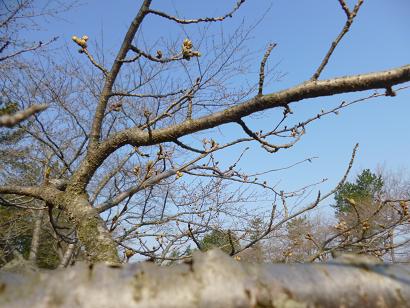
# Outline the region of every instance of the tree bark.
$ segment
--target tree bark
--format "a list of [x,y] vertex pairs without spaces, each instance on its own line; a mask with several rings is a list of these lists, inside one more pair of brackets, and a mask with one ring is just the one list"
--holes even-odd
[[114,263],[115,264],[120,262],[117,250],[117,245],[109,232],[106,228],[104,222],[99,215],[96,209],[91,206],[86,195],[73,195],[67,192],[62,201],[63,210],[67,212],[69,217],[76,227],[78,240],[85,246],[88,259],[91,263],[102,262]]
[[28,260],[34,263],[35,265],[37,258],[38,250],[40,242],[41,230],[42,222],[44,214],[44,210],[41,210],[33,216],[35,217],[33,232],[30,250]]
[[32,273],[24,275],[4,272],[0,273],[0,307],[6,307],[147,307],[407,307],[410,300],[410,267],[406,265],[390,265],[373,263],[359,258],[359,262],[342,262],[323,264],[269,264],[259,265],[242,263],[233,259],[219,251],[215,250],[195,256],[192,263],[162,267],[149,263],[129,264],[118,268],[101,264],[93,266],[79,264],[69,269],[48,273]]
[[74,253],[76,246],[74,243],[70,243],[66,249],[59,265],[59,268],[66,268],[68,265]]
[[30,196],[40,199],[53,206],[60,208],[67,214],[71,221],[76,227],[78,238],[84,246],[90,261],[94,263],[96,262],[105,261],[109,263],[119,263],[120,261],[117,251],[117,245],[106,228],[104,223],[96,209],[92,207],[88,200],[87,194],[79,192],[71,187],[76,187],[75,184],[64,192],[51,185],[33,186],[29,187],[17,186],[0,186],[0,193],[14,194]]

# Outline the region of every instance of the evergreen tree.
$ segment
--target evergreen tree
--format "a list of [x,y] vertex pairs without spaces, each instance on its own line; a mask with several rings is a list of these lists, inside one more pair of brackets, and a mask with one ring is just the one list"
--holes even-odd
[[347,182],[336,192],[335,197],[336,204],[334,206],[337,212],[338,213],[347,212],[352,210],[352,203],[370,202],[377,199],[382,193],[384,183],[381,175],[377,175],[373,173],[368,169],[365,169],[358,175],[354,183]]
[[213,231],[205,235],[200,244],[202,250],[205,251],[215,248],[219,248],[226,253],[230,254],[232,250],[232,246],[234,247],[235,251],[239,249],[240,245],[239,241],[235,235],[231,233],[218,230],[213,230]]
[[[367,253],[367,252],[378,255],[378,251],[382,251],[388,238],[384,231],[389,221],[393,219],[394,214],[390,207],[384,206],[381,201],[384,183],[382,177],[373,173],[368,169],[364,169],[357,177],[354,183],[347,182],[339,189],[335,195],[336,204],[334,206],[339,223],[336,226],[337,232],[343,234],[340,239],[343,251],[358,253]],[[375,234],[380,234],[374,239],[370,240]]]
[[[29,257],[33,237],[34,227],[36,217],[30,209],[20,208],[13,206],[14,200],[6,195],[2,195],[0,201],[0,267],[11,261],[15,256],[16,252],[26,259]],[[41,172],[41,167],[29,160],[30,148],[24,141],[25,134],[22,128],[17,127],[12,129],[2,129],[0,132],[0,182],[5,182],[23,185],[29,185],[33,184],[40,178]],[[54,268],[58,266],[59,262],[59,257],[57,253],[57,248],[58,244],[54,237],[53,231],[49,222],[47,219],[43,219],[41,227],[39,247],[36,259],[36,265],[41,268]],[[5,97],[0,97],[0,116],[13,114],[19,110],[18,106],[15,102],[6,101]],[[25,197],[19,202],[25,202],[25,206],[32,207],[36,206],[34,201],[29,198]]]

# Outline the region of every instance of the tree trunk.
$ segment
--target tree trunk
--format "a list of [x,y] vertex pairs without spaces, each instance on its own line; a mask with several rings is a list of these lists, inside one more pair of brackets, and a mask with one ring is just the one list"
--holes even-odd
[[29,255],[28,260],[34,263],[35,265],[37,258],[38,250],[40,242],[41,230],[42,222],[44,214],[44,210],[40,210],[33,214],[35,218],[33,232]]
[[389,234],[390,244],[390,252],[391,260],[394,264],[396,261],[395,253],[394,240],[394,229],[392,229]]
[[89,203],[86,195],[73,195],[66,193],[62,203],[65,211],[76,226],[77,236],[80,242],[84,245],[88,258],[91,263],[106,262],[115,264],[120,262],[117,249],[117,245],[106,228],[104,222],[101,218],[96,210]]
[[59,265],[59,268],[66,268],[68,265],[74,253],[74,252],[76,245],[72,243],[70,243],[67,247],[65,252],[64,253],[64,254]]
[[116,267],[100,264],[93,266],[80,264],[65,270],[47,273],[33,273],[24,275],[4,272],[0,274],[0,307],[7,307],[141,307],[407,307],[410,300],[410,267],[406,265],[390,265],[370,263],[359,258],[359,262],[349,263],[344,262],[323,264],[247,264],[233,259],[219,251],[212,251],[194,256],[193,263],[161,267],[151,263],[132,264]]

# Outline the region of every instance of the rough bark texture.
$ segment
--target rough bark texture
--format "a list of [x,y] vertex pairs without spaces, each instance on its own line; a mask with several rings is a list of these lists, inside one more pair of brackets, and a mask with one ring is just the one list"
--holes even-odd
[[59,265],[59,268],[64,268],[68,266],[74,253],[76,246],[75,244],[69,244],[67,248]]
[[8,127],[10,128],[25,120],[29,117],[33,115],[46,109],[48,106],[44,104],[40,104],[42,105],[34,105],[24,110],[12,115],[4,115],[0,116],[0,127]]
[[387,265],[361,261],[354,264],[343,262],[327,264],[277,264],[255,265],[239,262],[218,251],[212,251],[205,254],[197,255],[191,264],[176,265],[169,267],[159,267],[151,263],[143,263],[118,267],[111,267],[101,264],[90,266],[85,264],[77,265],[67,270],[48,273],[30,273],[25,275],[6,272],[0,273],[0,307],[171,307],[407,307],[410,300],[410,267],[406,265]]
[[66,195],[62,203],[64,210],[67,211],[71,221],[77,226],[77,235],[79,240],[86,248],[86,252],[89,259],[92,263],[99,262],[118,263],[120,262],[117,250],[117,245],[111,235],[106,228],[104,222],[96,210],[89,203],[86,195],[74,196],[76,195]]

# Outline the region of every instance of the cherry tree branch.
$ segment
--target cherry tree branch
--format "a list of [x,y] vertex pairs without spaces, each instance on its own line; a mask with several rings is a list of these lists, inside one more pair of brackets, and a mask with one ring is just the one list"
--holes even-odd
[[238,10],[245,1],[246,0],[238,0],[236,4],[232,10],[226,14],[220,17],[209,17],[194,19],[183,19],[173,16],[172,16],[160,11],[149,9],[149,13],[160,16],[164,18],[168,19],[180,24],[188,24],[206,22],[215,22],[222,21],[229,17],[232,17],[234,13]]
[[259,83],[258,95],[262,95],[263,90],[263,86],[265,77],[265,67],[267,60],[269,57],[273,49],[274,48],[275,48],[277,44],[273,43],[270,43],[264,55],[260,64]]
[[345,0],[338,0],[347,16],[347,20],[343,28],[337,37],[332,43],[330,48],[327,53],[317,70],[312,77],[311,80],[317,80],[323,70],[327,64],[336,47],[344,36],[349,30],[360,8],[364,1],[365,0],[358,0],[358,1],[351,13],[344,1]]
[[128,144],[135,146],[147,146],[157,144],[164,142],[173,142],[180,137],[229,123],[237,122],[242,118],[257,112],[273,108],[285,107],[292,103],[298,102],[306,99],[333,95],[345,93],[364,91],[372,89],[385,89],[397,84],[404,83],[410,81],[410,65],[379,72],[335,78],[326,80],[312,80],[293,87],[275,93],[257,96],[237,105],[218,112],[195,119],[188,119],[181,123],[164,128],[147,131],[144,131],[138,127],[129,128],[112,135],[111,137],[101,143],[98,148],[91,152],[75,173],[72,180],[77,185],[79,189],[84,189],[97,169],[107,157],[121,147]]
[[152,0],[145,0],[141,6],[138,13],[132,22],[124,38],[121,46],[118,52],[115,60],[107,76],[100,98],[99,102],[96,109],[94,117],[90,137],[90,144],[93,146],[97,144],[100,140],[102,123],[109,98],[112,93],[112,88],[117,77],[124,62],[122,61],[125,59],[126,55],[130,48],[133,39],[143,20],[148,13],[149,7]]
[[44,104],[39,104],[41,105],[34,105],[24,110],[18,112],[12,115],[4,115],[0,116],[0,127],[6,127],[10,128],[16,125],[25,120],[31,116],[44,110],[48,108],[48,105]]

